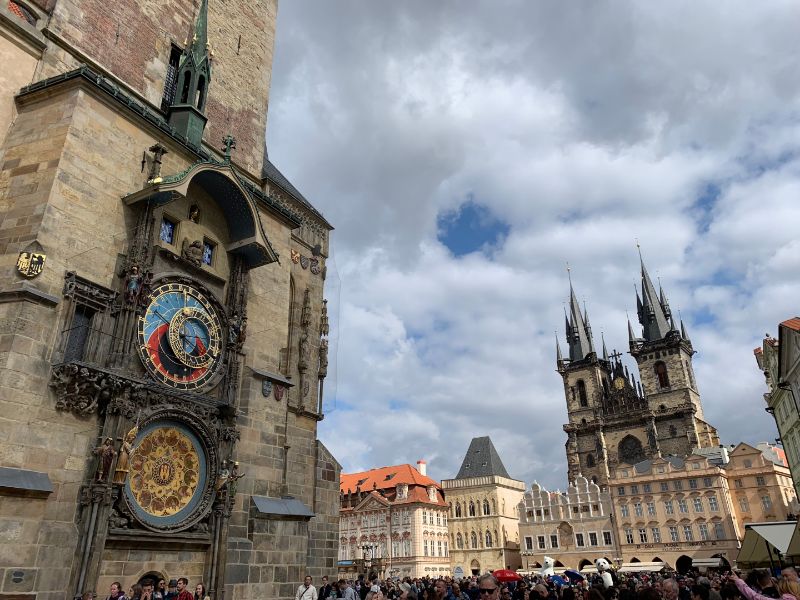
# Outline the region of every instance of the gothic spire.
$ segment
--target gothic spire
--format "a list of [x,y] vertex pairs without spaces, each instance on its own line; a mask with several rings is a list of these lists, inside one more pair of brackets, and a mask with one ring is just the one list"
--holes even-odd
[[670,329],[668,318],[668,312],[661,303],[661,299],[657,293],[645,266],[640,254],[642,285],[642,295],[640,300],[637,292],[637,304],[639,321],[643,327],[643,336],[646,341],[653,341],[665,338]]
[[563,360],[562,352],[559,343],[557,333],[556,336],[556,341],[557,363],[557,368],[559,369],[561,368],[561,364]]
[[680,323],[680,331],[682,339],[689,341],[689,338],[683,321],[681,318]]
[[588,328],[581,310],[571,282],[570,280],[570,311],[568,323],[568,336],[570,360],[575,361],[582,360],[588,355],[594,351],[591,339],[591,332]]
[[208,0],[201,0],[201,2],[193,33],[193,37],[187,45],[186,54],[191,56],[197,66],[209,59],[209,48],[207,32],[208,28]]
[[606,346],[603,333],[601,331],[602,349],[602,357],[604,361],[609,362],[609,357]]

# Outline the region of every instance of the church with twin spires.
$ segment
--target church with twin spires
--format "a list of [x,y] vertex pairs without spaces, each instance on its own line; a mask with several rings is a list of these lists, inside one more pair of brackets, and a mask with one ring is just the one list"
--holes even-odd
[[565,316],[568,353],[565,357],[557,340],[557,370],[562,377],[567,405],[568,423],[563,426],[568,438],[566,445],[569,482],[582,475],[605,489],[616,467],[625,464],[632,465],[651,458],[671,455],[686,457],[696,448],[718,446],[719,440],[716,429],[706,422],[692,366],[693,347],[682,321],[677,325],[670,309],[666,295],[660,285],[657,292],[642,260],[641,265],[641,293],[637,290],[637,310],[642,332],[638,335],[628,320],[629,352],[638,365],[639,379],[623,364],[619,352],[609,354],[603,339],[599,353],[595,346],[587,310],[580,307],[570,280],[569,312]]

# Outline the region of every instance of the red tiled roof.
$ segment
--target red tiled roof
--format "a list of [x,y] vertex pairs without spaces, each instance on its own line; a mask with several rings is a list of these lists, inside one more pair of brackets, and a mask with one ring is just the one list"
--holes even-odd
[[795,317],[785,321],[781,323],[781,327],[782,326],[792,329],[796,331],[800,331],[800,317]]
[[398,483],[405,483],[410,485],[417,485],[426,487],[432,485],[439,489],[439,484],[431,478],[424,476],[410,464],[403,464],[394,466],[383,467],[363,472],[346,474],[342,473],[340,479],[340,489],[342,493],[355,492],[358,487],[363,491],[370,491],[374,489],[394,489]]
[[12,0],[8,0],[7,5],[8,10],[17,16],[21,18],[26,21],[28,20],[26,16],[18,4]]

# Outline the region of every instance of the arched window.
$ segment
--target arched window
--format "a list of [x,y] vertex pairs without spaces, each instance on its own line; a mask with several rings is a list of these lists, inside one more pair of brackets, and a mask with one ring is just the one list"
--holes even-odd
[[470,501],[469,504],[469,516],[473,517],[476,516],[475,507],[475,505],[473,501]]
[[495,514],[497,514],[497,507],[496,500],[494,499],[492,499],[492,512]]
[[463,539],[461,533],[456,534],[456,544],[458,549],[463,549]]
[[184,71],[182,80],[181,91],[181,96],[180,96],[182,104],[187,104],[189,100],[189,95],[191,80],[191,73],[188,71]]
[[475,531],[471,532],[471,540],[470,538],[471,543],[471,547],[472,549],[476,549],[478,547],[477,536],[475,532],[473,532]]
[[455,517],[459,518],[462,516],[462,512],[460,503],[456,503],[455,508]]
[[8,0],[7,5],[10,12],[21,19],[27,21],[30,25],[35,25],[38,19],[37,18],[33,11],[23,4],[15,0]]
[[588,407],[588,402],[585,382],[582,380],[577,380],[577,386],[579,402],[581,407]]
[[485,534],[485,543],[487,548],[491,548],[492,546],[492,535],[491,533],[488,529]]
[[666,365],[663,361],[659,361],[654,364],[654,371],[658,381],[659,388],[663,389],[670,387],[669,379]]
[[198,80],[198,86],[196,96],[196,100],[195,105],[198,110],[203,111],[205,102],[205,77],[201,74]]
[[589,467],[594,467],[596,463],[595,462],[594,454],[590,453],[586,455],[586,466]]
[[695,387],[695,384],[692,371],[691,365],[686,361],[684,361],[685,368],[687,373],[688,379],[691,387]]
[[485,499],[483,502],[483,515],[488,515],[490,514],[489,501]]
[[677,437],[677,429],[675,425],[670,425],[669,428],[669,432],[671,437]]

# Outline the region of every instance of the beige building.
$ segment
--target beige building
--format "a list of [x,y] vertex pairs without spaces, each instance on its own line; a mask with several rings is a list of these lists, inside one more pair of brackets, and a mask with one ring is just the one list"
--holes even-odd
[[426,475],[426,461],[418,461],[417,469],[408,464],[379,468],[364,472],[341,475],[341,501],[339,539],[339,572],[344,575],[368,574],[373,571],[383,577],[434,577],[449,574],[448,507],[440,486]]
[[724,466],[731,495],[733,509],[739,528],[740,535],[744,535],[744,526],[749,523],[787,520],[798,516],[798,506],[797,497],[789,469],[783,462],[776,463],[768,457],[775,454],[768,449],[766,453],[745,443],[741,443],[729,452],[729,462]]
[[553,558],[556,569],[592,569],[596,558],[605,558],[611,565],[619,552],[612,520],[612,504],[609,492],[601,490],[599,486],[580,475],[568,488],[566,492],[550,492],[534,481],[519,505],[519,527],[521,546],[522,568],[531,572],[541,568],[544,555]]
[[318,576],[336,572],[340,466],[317,437],[328,361],[328,322],[323,295],[331,225],[268,159],[265,140],[277,0],[3,0],[0,8],[0,320],[0,597],[61,600],[92,591],[104,598],[114,580],[127,589],[145,577],[204,581],[212,598],[292,598],[305,572]]
[[522,566],[520,555],[518,506],[525,490],[524,483],[510,477],[489,437],[479,437],[472,440],[456,478],[442,481],[442,486],[450,506],[449,526],[451,555],[450,561],[454,574],[478,574],[497,569],[508,568],[516,569]]
[[764,397],[768,410],[774,417],[794,484],[796,493],[800,496],[800,350],[800,318],[792,318],[780,324],[778,338],[765,337],[762,346],[753,350],[759,367],[764,373],[768,390]]
[[720,558],[732,564],[737,554],[739,545],[739,526],[731,503],[726,474],[723,468],[705,456],[691,455],[685,458],[671,457],[648,460],[633,466],[621,466],[614,471],[611,490],[621,554],[622,563],[651,562],[662,562],[683,572],[692,565],[720,565]]

